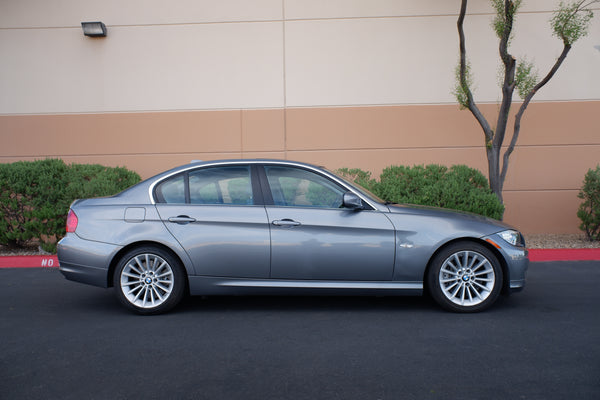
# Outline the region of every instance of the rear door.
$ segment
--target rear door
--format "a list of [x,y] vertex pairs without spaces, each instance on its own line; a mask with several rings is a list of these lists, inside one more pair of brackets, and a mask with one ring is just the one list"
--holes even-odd
[[270,237],[267,216],[262,201],[262,193],[254,187],[252,167],[248,165],[229,165],[231,166],[204,167],[174,176],[156,186],[155,190],[156,206],[159,214],[166,227],[181,244],[192,260],[197,275],[251,278],[268,278],[270,262]]

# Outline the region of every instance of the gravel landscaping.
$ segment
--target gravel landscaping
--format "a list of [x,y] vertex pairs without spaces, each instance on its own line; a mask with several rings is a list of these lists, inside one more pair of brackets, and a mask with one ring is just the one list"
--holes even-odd
[[[580,234],[526,234],[525,237],[528,249],[535,249],[578,248],[600,248],[600,241],[588,241],[584,233]],[[46,255],[51,254],[41,250],[36,244],[23,249],[11,249],[4,246],[0,245],[0,256],[31,255]]]
[[589,241],[584,233],[579,234],[529,234],[525,235],[526,244],[528,248],[535,249],[562,248],[600,248],[600,241]]

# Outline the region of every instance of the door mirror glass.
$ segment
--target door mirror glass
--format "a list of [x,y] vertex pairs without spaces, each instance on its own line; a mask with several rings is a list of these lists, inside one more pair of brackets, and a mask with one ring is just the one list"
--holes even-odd
[[346,192],[343,196],[343,207],[358,210],[364,209],[364,205],[362,199],[355,194],[351,192]]

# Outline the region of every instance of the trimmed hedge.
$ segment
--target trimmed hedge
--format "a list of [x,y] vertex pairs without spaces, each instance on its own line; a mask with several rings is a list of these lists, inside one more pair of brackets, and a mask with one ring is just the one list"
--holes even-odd
[[0,164],[0,244],[12,247],[24,247],[33,239],[37,239],[44,250],[55,252],[56,243],[65,233],[66,216],[70,205],[74,199],[113,195],[140,181],[140,175],[124,168],[111,168],[100,165],[80,164],[66,165],[61,159],[46,159],[31,162],[23,161],[7,164]]
[[344,168],[337,171],[344,177],[357,183],[383,199],[390,202],[431,206],[446,208],[474,213],[501,220],[505,207],[490,189],[487,179],[481,172],[465,165],[455,165],[449,168],[441,165],[430,164],[426,166],[418,165],[412,167],[402,166],[391,166],[384,169],[378,180],[372,179],[369,172],[358,169],[350,169]]
[[578,195],[583,201],[580,205],[577,214],[578,218],[581,220],[580,229],[584,231],[590,241],[600,240],[600,165],[598,165],[595,170],[589,169],[584,178],[584,184]]

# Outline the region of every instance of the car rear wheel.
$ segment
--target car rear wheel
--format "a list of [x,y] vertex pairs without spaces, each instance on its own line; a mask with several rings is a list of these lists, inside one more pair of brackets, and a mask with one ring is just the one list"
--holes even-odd
[[128,252],[120,260],[114,272],[114,282],[116,294],[120,302],[128,308],[140,314],[156,314],[163,313],[173,308],[180,302],[184,295],[185,279],[182,266],[178,260],[166,251],[156,247],[141,247]]
[[459,242],[444,249],[433,258],[428,274],[428,285],[431,295],[437,303],[447,310],[458,312],[478,312],[490,307],[496,300],[500,293],[503,280],[502,268],[496,256],[488,249],[482,245],[470,242]]

